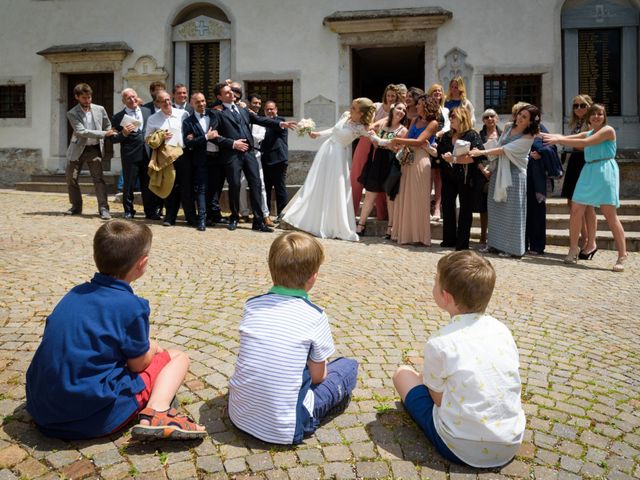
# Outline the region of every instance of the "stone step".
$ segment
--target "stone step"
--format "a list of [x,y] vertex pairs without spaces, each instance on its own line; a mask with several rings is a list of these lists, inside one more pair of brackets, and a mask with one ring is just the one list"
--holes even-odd
[[[621,204],[617,211],[618,215],[622,215],[626,216],[633,215],[640,215],[640,199],[624,199],[620,201]],[[548,198],[546,202],[547,206],[547,214],[568,214],[569,210],[566,199],[558,198]],[[598,213],[599,209],[597,209]]]
[[[64,193],[68,193],[66,182],[17,182],[15,185],[16,190],[23,191],[41,192]],[[95,194],[94,186],[89,176],[88,180],[83,178],[79,184],[82,194]],[[116,183],[106,183],[105,181],[108,194],[114,194],[117,189]]]
[[[66,184],[66,178],[64,174],[61,173],[57,174],[33,174],[30,178],[30,182],[60,183]],[[114,174],[110,173],[103,173],[103,177],[106,184],[117,184],[118,179],[119,175]],[[85,183],[90,183],[92,182],[90,174],[86,171],[83,170],[80,176],[81,181]]]
[[[548,228],[546,232],[547,245],[564,246],[569,246],[569,235],[567,229],[550,229]],[[387,221],[380,221],[370,218],[366,223],[366,237],[371,236],[380,237],[386,234]],[[615,250],[615,244],[613,240],[613,236],[609,230],[599,230],[596,238],[597,244],[599,249],[608,250]],[[631,252],[636,252],[640,251],[640,232],[636,231],[625,232],[627,250]],[[442,222],[431,222],[431,236],[434,243],[439,243],[442,239]],[[471,239],[478,241],[480,237],[480,227],[472,227],[471,232]]]

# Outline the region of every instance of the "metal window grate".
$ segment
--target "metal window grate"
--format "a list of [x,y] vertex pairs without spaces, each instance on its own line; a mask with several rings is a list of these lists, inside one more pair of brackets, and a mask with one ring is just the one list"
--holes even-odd
[[279,80],[275,81],[250,81],[246,82],[247,87],[245,93],[245,97],[248,98],[248,95],[255,93],[261,96],[263,103],[269,100],[275,101],[278,107],[278,115],[286,117],[290,117],[294,116],[293,99],[293,80]]
[[26,85],[0,85],[0,118],[26,118]]
[[528,102],[541,108],[541,75],[495,75],[484,77],[484,100],[485,108],[493,108],[498,114],[511,114],[511,109],[514,104],[521,101]]

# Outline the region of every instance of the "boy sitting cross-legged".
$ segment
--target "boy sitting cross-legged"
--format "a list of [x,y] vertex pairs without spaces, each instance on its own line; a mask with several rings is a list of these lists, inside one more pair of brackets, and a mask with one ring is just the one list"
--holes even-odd
[[339,358],[327,364],[327,359],[335,350],[328,319],[323,310],[309,301],[308,292],[316,281],[324,256],[321,244],[314,238],[302,232],[290,232],[280,236],[272,243],[269,253],[269,267],[274,286],[267,294],[252,298],[246,302],[240,328],[240,347],[234,373],[229,384],[229,416],[236,427],[264,441],[279,444],[300,444],[305,436],[311,435],[327,415],[345,408],[356,385],[358,364],[355,360]]
[[164,438],[179,439],[194,439],[206,436],[204,428],[169,406],[188,370],[189,358],[183,351],[162,349],[156,341],[149,339],[149,304],[146,300],[135,295],[129,283],[144,275],[148,264],[152,233],[146,225],[123,220],[112,220],[99,227],[94,238],[94,258],[98,271],[90,282],[77,286],[64,296],[47,319],[42,341],[28,369],[26,387],[27,409],[43,434],[66,439],[83,439],[99,437],[118,431],[139,415],[140,423],[131,430],[134,437],[146,439]]
[[448,254],[438,262],[433,295],[438,306],[450,314],[452,321],[429,338],[425,347],[423,375],[406,366],[401,366],[394,375],[393,382],[408,412],[443,457],[451,461],[481,468],[502,466],[513,458],[523,439],[525,424],[525,416],[521,406],[518,350],[509,330],[504,324],[484,313],[491,298],[495,283],[495,272],[490,262],[472,251],[466,250]]

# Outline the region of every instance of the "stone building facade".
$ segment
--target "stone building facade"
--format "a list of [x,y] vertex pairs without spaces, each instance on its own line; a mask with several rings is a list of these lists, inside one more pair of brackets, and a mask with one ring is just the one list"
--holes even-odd
[[[94,102],[103,104],[111,115],[121,108],[120,91],[132,86],[144,100],[149,100],[148,85],[153,80],[184,84],[209,94],[215,81],[231,77],[244,83],[246,94],[252,89],[280,99],[280,111],[291,118],[312,117],[322,126],[331,125],[354,97],[366,95],[378,102],[385,84],[393,81],[421,87],[436,82],[446,84],[453,75],[462,74],[478,116],[489,105],[505,111],[512,100],[528,99],[541,106],[545,125],[552,131],[561,131],[570,112],[573,95],[585,89],[610,109],[610,123],[617,129],[620,149],[640,148],[638,100],[638,32],[640,4],[637,0],[493,0],[489,2],[410,0],[400,3],[389,0],[282,0],[268,2],[255,0],[95,0],[86,3],[73,0],[2,0],[3,10],[0,20],[2,35],[0,82],[0,177],[5,185],[36,172],[58,172],[63,169],[70,131],[64,113],[73,105],[72,86],[82,80],[94,85]],[[315,151],[317,142],[290,135],[292,155]],[[116,173],[120,169],[118,146],[114,146],[108,169]]]

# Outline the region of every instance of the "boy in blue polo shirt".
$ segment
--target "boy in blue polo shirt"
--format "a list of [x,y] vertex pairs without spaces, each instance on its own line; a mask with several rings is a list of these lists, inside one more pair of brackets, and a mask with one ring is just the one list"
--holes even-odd
[[322,419],[328,415],[346,408],[356,384],[358,363],[353,359],[339,358],[327,364],[327,359],[335,350],[327,316],[322,309],[309,301],[308,292],[315,283],[324,254],[321,244],[314,238],[302,232],[291,232],[281,235],[272,243],[269,254],[269,266],[274,286],[267,294],[252,298],[246,302],[240,328],[240,347],[235,369],[229,385],[229,416],[236,427],[264,441],[279,444],[297,444],[317,429]]
[[40,430],[47,435],[65,439],[83,439],[99,437],[118,431],[139,415],[140,423],[132,429],[132,436],[147,439],[161,438],[182,439],[199,438],[206,435],[204,428],[169,406],[188,370],[189,360],[186,354],[177,350],[163,350],[155,340],[149,340],[149,303],[135,294],[129,284],[144,274],[148,264],[152,233],[146,225],[122,220],[113,220],[99,227],[93,239],[94,260],[99,271],[90,282],[77,286],[64,296],[47,319],[42,341],[34,356],[27,372],[26,393],[28,410]]

